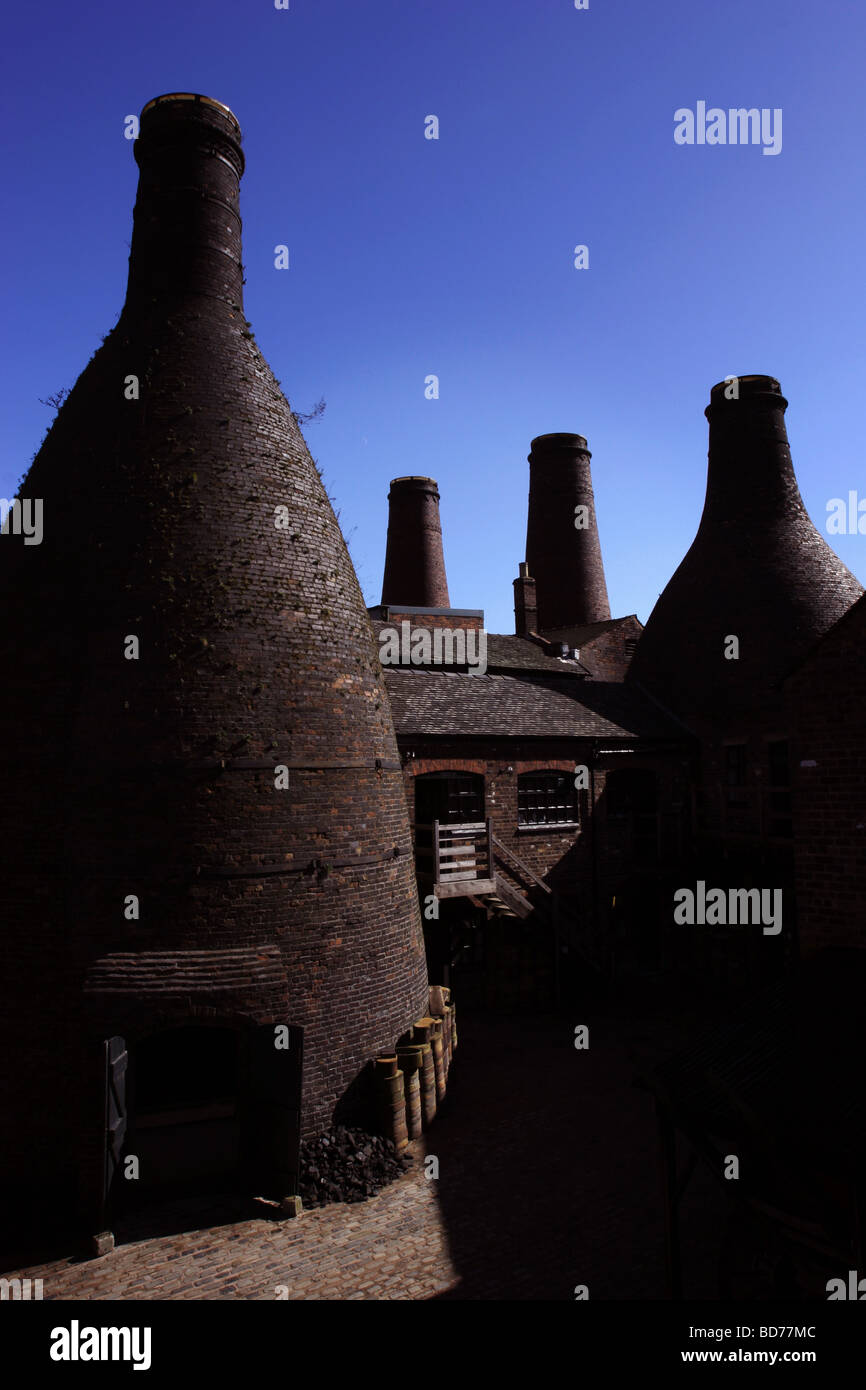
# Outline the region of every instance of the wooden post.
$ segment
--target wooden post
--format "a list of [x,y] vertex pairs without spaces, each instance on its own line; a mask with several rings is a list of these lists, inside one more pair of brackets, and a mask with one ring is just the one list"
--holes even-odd
[[381,1132],[392,1141],[399,1153],[408,1146],[408,1137],[406,1098],[403,1073],[398,1066],[398,1058],[396,1054],[375,1058],[375,1073]]
[[422,1114],[424,1129],[428,1128],[435,1116],[438,1103],[437,1094],[436,1071],[432,1048],[433,1028],[433,1018],[426,1016],[413,1024],[413,1043],[417,1043],[421,1050],[421,1070],[420,1075]]
[[440,823],[438,819],[433,820],[433,881],[434,891],[439,882],[440,876]]
[[423,1047],[416,1045],[405,1045],[397,1048],[398,1061],[403,1074],[406,1107],[407,1137],[411,1140],[421,1137],[422,1132],[421,1071],[423,1063]]

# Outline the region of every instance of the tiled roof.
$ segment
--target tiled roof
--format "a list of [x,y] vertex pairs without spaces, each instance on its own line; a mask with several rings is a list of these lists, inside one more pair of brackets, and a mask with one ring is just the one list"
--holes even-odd
[[683,738],[683,731],[636,689],[614,683],[577,681],[568,677],[557,680],[528,680],[506,675],[475,676],[427,669],[387,668],[386,678],[397,734],[446,736],[450,734],[522,738],[537,737],[594,737],[617,740],[639,737]]
[[[493,670],[514,670],[548,672],[553,675],[568,675],[583,678],[591,673],[580,661],[549,656],[536,642],[512,635],[487,633],[487,667]],[[381,631],[386,628],[393,628],[397,624],[376,619],[370,619],[377,641]],[[413,624],[410,632],[414,632],[425,624]]]
[[506,634],[488,634],[488,668],[496,670],[517,670],[547,672],[559,676],[573,676],[584,677],[590,674],[589,669],[578,660],[550,656],[536,643],[528,639]]
[[789,681],[801,675],[808,679],[812,677],[813,673],[811,668],[820,661],[822,653],[826,650],[832,650],[834,643],[845,636],[850,628],[860,628],[861,638],[866,626],[866,592],[846,610],[846,611],[810,648],[804,657],[798,660],[796,664],[787,671],[782,680]]
[[594,639],[610,630],[614,629],[625,623],[632,623],[636,620],[634,615],[626,615],[622,617],[598,621],[575,627],[563,628],[562,632],[567,630],[570,644],[579,648],[583,645],[591,643]]

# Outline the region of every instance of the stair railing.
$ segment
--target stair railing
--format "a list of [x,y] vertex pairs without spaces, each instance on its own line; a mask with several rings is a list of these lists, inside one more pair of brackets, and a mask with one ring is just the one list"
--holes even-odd
[[546,883],[518,856],[511,850],[491,831],[491,844],[500,851],[501,856],[511,860],[523,874],[527,877],[539,888],[552,897],[554,896],[552,888]]

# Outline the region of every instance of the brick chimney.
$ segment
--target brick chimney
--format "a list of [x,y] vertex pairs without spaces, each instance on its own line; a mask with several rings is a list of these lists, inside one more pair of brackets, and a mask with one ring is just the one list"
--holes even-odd
[[439,507],[440,494],[435,479],[418,476],[409,476],[392,480],[389,494],[389,515],[385,565],[381,604],[441,608],[449,608],[450,604],[443,552]]
[[529,501],[526,555],[529,573],[535,576],[539,630],[568,628],[611,618],[596,520],[590,465],[591,455],[584,437],[574,434],[554,433],[535,438],[531,443]]
[[536,581],[530,577],[527,562],[519,562],[519,576],[513,581],[514,593],[515,630],[516,636],[527,637],[531,633],[537,631],[538,621],[536,589]]
[[[713,386],[706,414],[709,424],[709,458],[705,506],[695,540],[656,604],[639,641],[628,677],[640,681],[677,713],[725,722],[775,700],[774,685],[862,593],[862,588],[814,526],[803,505],[793,469],[784,418],[787,402],[776,379],[754,374]],[[725,642],[731,635],[739,640],[739,659],[725,659]]]
[[192,94],[173,94],[152,100],[142,111],[140,136],[132,146],[139,169],[125,313],[138,315],[152,303],[162,315],[175,297],[187,301],[190,295],[213,297],[238,309],[242,308],[241,220],[239,210],[239,181],[245,166],[239,123],[228,108],[208,98]]
[[[134,1094],[158,1113],[182,1083],[187,1110],[196,1111],[199,1063],[229,1058],[212,1083],[234,1108],[199,1151],[237,1154],[243,1190],[277,1198],[291,1191],[293,1143],[364,1109],[366,1067],[427,1011],[428,986],[405,794],[390,709],[358,582],[331,506],[291,410],[243,319],[239,192],[243,164],[238,123],[226,106],[199,95],[171,94],[145,106],[134,151],[140,172],[125,308],[65,401],[24,482],[21,497],[44,499],[44,541],[26,548],[12,535],[0,537],[0,585],[7,664],[0,696],[0,835],[6,858],[0,968],[9,1003],[0,1022],[0,1103],[4,1112],[3,1188],[33,1183],[65,1204],[76,1190],[103,1223],[117,1185],[106,1193],[125,1134],[137,1135]],[[152,1123],[133,1140],[151,1155],[160,1127]],[[105,1149],[106,1114],[116,1102],[120,1112]],[[160,1168],[142,1158],[142,1186]],[[138,1089],[123,1091],[127,1064]]]

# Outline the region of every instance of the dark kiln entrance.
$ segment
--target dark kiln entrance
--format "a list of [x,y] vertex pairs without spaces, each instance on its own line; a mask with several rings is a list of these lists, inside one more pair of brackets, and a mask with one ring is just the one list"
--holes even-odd
[[232,1026],[215,1020],[213,1024],[194,1022],[131,1039],[116,1035],[104,1042],[105,1149],[101,1200],[90,1229],[108,1232],[118,1220],[123,1231],[129,1228],[128,1220],[171,1203],[230,1198],[248,1203],[258,1196],[277,1203],[297,1192],[304,1030],[287,1025]]
[[240,1037],[235,1030],[223,1027],[186,1026],[146,1037],[130,1049],[129,1097],[130,1119],[126,1150],[139,1158],[138,1188],[142,1193],[156,1189],[200,1191],[238,1179],[241,1141],[240,1087]]

